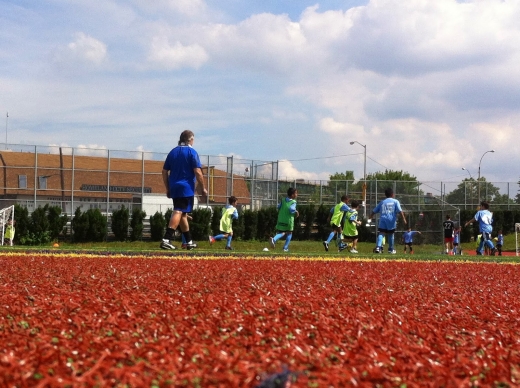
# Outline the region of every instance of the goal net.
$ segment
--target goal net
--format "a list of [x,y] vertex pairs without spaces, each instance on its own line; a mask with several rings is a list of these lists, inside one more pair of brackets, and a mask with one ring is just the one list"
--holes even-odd
[[[4,245],[4,241],[5,241],[7,237],[10,241],[11,246],[12,244],[12,239],[14,234],[15,233],[11,234],[8,232],[9,220],[14,220],[14,205],[6,208],[1,209],[0,212],[0,216],[1,234],[2,232],[1,239],[1,245]],[[7,231],[7,236],[6,234]]]
[[515,223],[515,230],[516,248],[516,256],[519,256],[520,254],[519,236],[520,230],[520,223]]

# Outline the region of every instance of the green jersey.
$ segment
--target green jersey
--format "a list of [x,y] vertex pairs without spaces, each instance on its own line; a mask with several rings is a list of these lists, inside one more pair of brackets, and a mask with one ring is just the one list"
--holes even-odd
[[238,218],[238,216],[236,208],[230,205],[228,205],[228,206],[222,209],[222,214],[220,222],[220,230],[223,232],[227,233],[231,233],[233,232],[232,227],[232,220]]
[[276,229],[280,231],[294,231],[294,222],[295,212],[290,209],[296,210],[296,200],[288,198],[284,198],[278,206],[279,211],[278,214],[278,218],[277,222]]
[[341,224],[342,219],[345,212],[350,210],[350,207],[346,204],[344,202],[340,202],[331,209],[332,214],[330,223],[331,225],[339,227]]
[[350,209],[352,210],[347,211],[345,217],[345,222],[343,230],[343,234],[346,236],[356,236],[358,235],[356,222],[357,222],[358,213],[357,210],[356,210]]

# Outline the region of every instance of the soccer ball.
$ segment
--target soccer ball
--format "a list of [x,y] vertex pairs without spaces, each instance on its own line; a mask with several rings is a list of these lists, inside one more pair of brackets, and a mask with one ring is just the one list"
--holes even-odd
[[264,252],[266,252],[270,250],[266,247],[264,248],[263,249]]

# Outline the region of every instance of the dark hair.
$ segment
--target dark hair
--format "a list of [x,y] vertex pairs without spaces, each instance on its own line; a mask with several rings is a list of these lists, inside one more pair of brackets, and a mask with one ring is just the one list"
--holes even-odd
[[489,209],[489,203],[487,201],[483,201],[479,204],[485,209]]
[[290,197],[298,190],[295,188],[290,187],[287,191],[287,196]]
[[451,219],[451,217],[452,216],[448,215],[447,214],[446,219],[450,220],[448,219]]
[[385,194],[386,198],[388,198],[392,197],[393,193],[393,189],[392,188],[388,188],[386,189],[385,190]]
[[350,207],[355,209],[356,208],[359,206],[359,202],[356,200],[352,200],[351,203]]
[[234,196],[230,196],[228,200],[229,205],[230,204],[234,204],[233,203],[237,202],[237,198]]
[[181,145],[181,143],[187,144],[194,136],[194,134],[192,131],[188,130],[184,130],[181,134],[179,140],[178,145]]
[[341,196],[341,201],[344,202],[344,201],[349,199],[348,195],[345,194]]

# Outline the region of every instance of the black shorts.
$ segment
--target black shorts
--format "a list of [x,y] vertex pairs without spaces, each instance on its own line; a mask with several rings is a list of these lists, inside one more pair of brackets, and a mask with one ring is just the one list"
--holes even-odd
[[395,233],[395,229],[390,230],[381,228],[378,229],[379,233],[389,234],[393,234]]
[[411,249],[413,244],[412,242],[407,242],[409,243],[405,243],[405,246],[409,246]]
[[194,202],[194,198],[193,196],[191,197],[183,197],[173,198],[173,207],[174,211],[180,211],[183,213],[188,213],[192,211],[193,209]]

